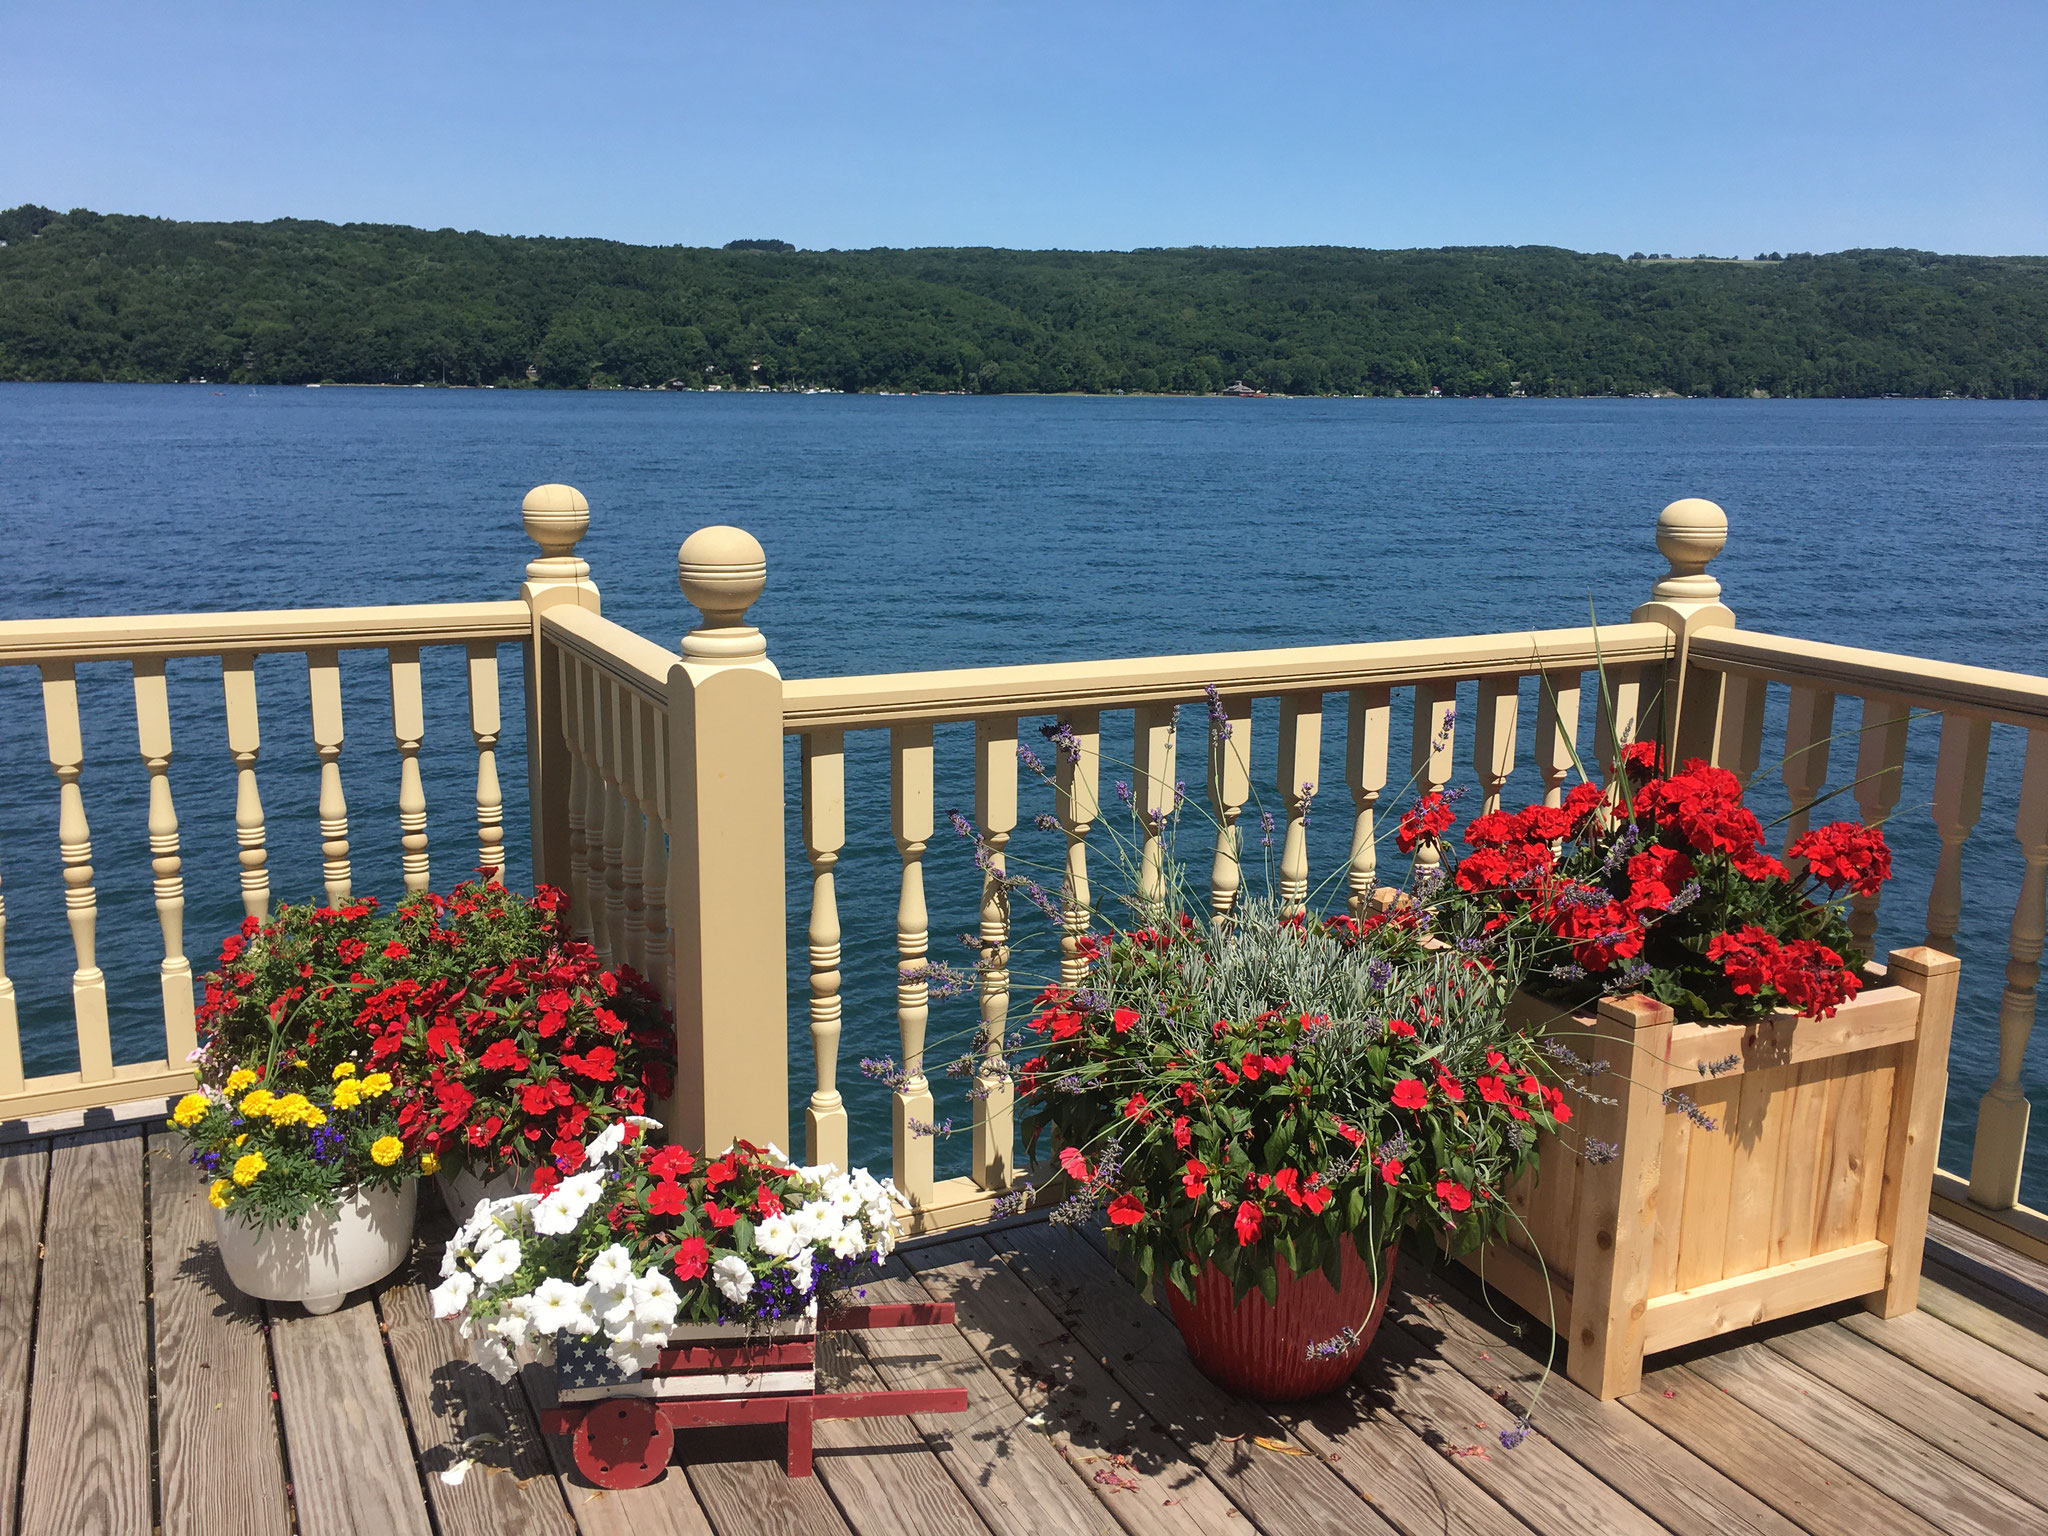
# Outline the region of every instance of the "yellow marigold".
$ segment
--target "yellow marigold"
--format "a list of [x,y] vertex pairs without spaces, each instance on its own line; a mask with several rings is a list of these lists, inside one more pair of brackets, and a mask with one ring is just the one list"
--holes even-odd
[[343,1061],[334,1068],[332,1074],[333,1079],[337,1081],[354,1076],[357,1070],[355,1062],[350,1061]]
[[241,1099],[240,1110],[245,1116],[252,1117],[264,1116],[268,1114],[275,1097],[269,1090],[258,1088]]
[[233,1183],[245,1187],[251,1184],[268,1166],[266,1159],[260,1152],[251,1152],[238,1159],[232,1171]]
[[248,1068],[239,1068],[232,1072],[225,1082],[225,1092],[233,1096],[257,1082],[257,1074]]
[[246,1132],[237,1135],[234,1139],[233,1145],[240,1146],[247,1142],[248,1137]]
[[300,1117],[300,1124],[309,1129],[324,1126],[328,1118],[324,1110],[314,1105],[309,1105]]
[[387,1092],[394,1086],[390,1074],[381,1071],[371,1073],[359,1080],[363,1097],[373,1097]]
[[336,1087],[333,1096],[333,1105],[340,1110],[352,1110],[358,1105],[362,1097],[360,1081],[349,1079],[341,1081]]
[[228,1196],[231,1186],[228,1179],[215,1179],[209,1189],[208,1198],[211,1205],[217,1209],[226,1209],[229,1203]]
[[422,1154],[421,1161],[421,1170],[424,1175],[431,1176],[438,1172],[440,1165],[440,1159],[434,1154],[430,1152]]
[[388,1167],[397,1162],[404,1152],[403,1143],[396,1136],[386,1136],[376,1140],[371,1149],[371,1158],[378,1166]]
[[207,1116],[210,1106],[209,1101],[203,1094],[194,1092],[183,1096],[176,1105],[172,1119],[174,1124],[181,1127],[191,1127]]

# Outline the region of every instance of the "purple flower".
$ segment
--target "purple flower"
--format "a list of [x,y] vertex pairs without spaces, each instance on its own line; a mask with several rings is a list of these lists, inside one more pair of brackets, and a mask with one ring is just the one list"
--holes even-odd
[[1031,771],[1042,776],[1046,772],[1045,765],[1025,743],[1020,742],[1017,747],[1017,755],[1020,762]]
[[1115,791],[1122,803],[1130,807],[1133,803],[1133,798],[1131,788],[1128,782],[1123,780],[1117,780],[1114,785]]
[[1260,814],[1260,822],[1262,834],[1262,847],[1270,847],[1275,826],[1274,818],[1270,810],[1262,810]]
[[1513,1426],[1499,1433],[1499,1440],[1504,1450],[1513,1450],[1525,1441],[1532,1431],[1529,1414],[1525,1413],[1518,1417]]
[[949,821],[956,833],[963,838],[973,839],[977,837],[976,829],[966,816],[956,808],[947,812]]
[[1040,813],[1034,817],[1034,824],[1038,829],[1046,831],[1055,831],[1060,830],[1060,824],[1057,818],[1050,813]]
[[1366,970],[1367,982],[1376,990],[1384,990],[1392,981],[1394,974],[1394,966],[1384,959],[1376,958],[1369,961]]
[[1205,686],[1204,693],[1207,700],[1208,715],[1215,738],[1220,741],[1231,739],[1232,727],[1227,711],[1221,701],[1218,686],[1212,683]]
[[1040,734],[1057,749],[1061,757],[1070,763],[1078,762],[1081,754],[1081,748],[1070,722],[1062,720],[1050,725],[1041,725]]
[[1605,1164],[1613,1162],[1618,1155],[1619,1147],[1617,1143],[1605,1141],[1589,1137],[1584,1142],[1583,1153],[1587,1162],[1594,1164]]

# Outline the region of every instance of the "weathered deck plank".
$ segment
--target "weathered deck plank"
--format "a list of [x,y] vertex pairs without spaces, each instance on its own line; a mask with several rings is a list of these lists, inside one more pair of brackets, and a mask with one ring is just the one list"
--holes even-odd
[[2043,1513],[1914,1435],[1873,1435],[1870,1412],[1855,1400],[1758,1344],[1747,1344],[1700,1359],[1693,1364],[1699,1375],[1818,1449],[1870,1485],[1954,1536],[2039,1536]]
[[955,1302],[960,1331],[983,1363],[1031,1415],[1044,1415],[1046,1435],[1126,1530],[1136,1533],[1199,1533],[1219,1529],[1234,1513],[1234,1505],[1202,1472],[1187,1465],[1174,1441],[1089,1354],[1079,1348],[1072,1333],[983,1241],[920,1250],[905,1260],[933,1298]]
[[2042,1373],[2048,1373],[2048,1320],[1999,1292],[1979,1285],[1962,1274],[1931,1269],[1922,1279],[1921,1311],[1978,1339],[1997,1352]]
[[1723,1474],[1815,1536],[1937,1536],[1938,1528],[1873,1488],[1793,1435],[1683,1366],[1670,1366],[1645,1374],[1643,1391],[1620,1400],[1625,1406],[1717,1468]]
[[0,1536],[14,1536],[17,1509],[12,1491],[20,1485],[24,1424],[27,1409],[49,1152],[47,1140],[0,1149],[0,1487],[8,1496],[0,1497]]
[[[816,1424],[814,1469],[857,1536],[894,1536],[906,1530],[925,1536],[988,1536],[988,1528],[908,1418],[824,1420]],[[833,1390],[862,1391],[884,1390],[884,1384],[855,1341],[840,1333],[825,1333],[820,1342],[820,1379]]]
[[294,1304],[269,1307],[274,1363],[300,1529],[307,1536],[428,1536],[430,1529],[414,1455],[402,1416],[374,1310],[369,1301],[356,1301],[325,1317],[308,1316]]
[[[583,1536],[712,1536],[712,1530],[681,1466],[674,1463],[659,1481],[645,1488],[616,1491],[602,1490],[589,1484],[575,1467],[569,1436],[542,1434],[569,1510]],[[523,1368],[518,1379],[531,1411],[536,1413],[555,1404],[554,1377],[548,1368],[535,1364]]]
[[[888,1386],[899,1389],[964,1387],[968,1394],[968,1409],[962,1414],[916,1416],[913,1421],[986,1525],[999,1536],[1029,1536],[1053,1532],[1108,1533],[1118,1529],[1042,1434],[1025,1423],[1026,1412],[979,1360],[968,1341],[955,1327],[890,1329],[861,1337],[871,1363]],[[895,1263],[889,1276],[866,1287],[871,1302],[923,1302],[931,1297]]]
[[167,1536],[264,1536],[291,1531],[291,1512],[286,1497],[262,1307],[234,1290],[221,1263],[204,1183],[187,1164],[179,1138],[160,1131],[148,1139],[148,1155],[161,1527]]
[[1089,1245],[1060,1228],[1040,1224],[1011,1228],[990,1238],[992,1250],[1019,1273],[1141,1406],[1261,1529],[1389,1532],[1393,1529],[1314,1453],[1294,1456],[1257,1447],[1259,1435],[1288,1445],[1287,1429],[1264,1410],[1225,1394],[1194,1369],[1172,1323],[1142,1300]]
[[[1397,1323],[1431,1339],[1449,1362],[1489,1394],[1504,1393],[1503,1405],[1522,1412],[1535,1397],[1531,1421],[1538,1432],[1678,1536],[1797,1536],[1800,1527],[1617,1402],[1601,1402],[1553,1366],[1546,1377],[1544,1362],[1509,1338],[1506,1317],[1489,1315],[1458,1287],[1478,1278],[1461,1269],[1432,1275],[1405,1260],[1397,1272],[1403,1284],[1390,1309]],[[1546,1347],[1549,1331],[1530,1319],[1528,1337],[1534,1350]],[[1512,1310],[1512,1304],[1496,1297],[1497,1306]]]
[[1767,1347],[1891,1422],[2043,1510],[2043,1521],[2048,1524],[2048,1440],[1843,1327],[1825,1323],[1771,1335],[1764,1340]]
[[1929,1220],[1927,1261],[1964,1273],[2048,1318],[2048,1266],[1999,1244],[1974,1231],[1936,1217]]
[[53,1215],[46,1233],[21,1506],[23,1536],[85,1536],[89,1533],[150,1533],[152,1518],[142,1138],[132,1133],[102,1132],[56,1139],[51,1154],[49,1201]]
[[714,1530],[721,1536],[843,1536],[849,1529],[828,1491],[816,1477],[789,1478],[782,1463],[783,1432],[777,1427],[761,1427],[695,1430],[678,1436],[676,1457]]

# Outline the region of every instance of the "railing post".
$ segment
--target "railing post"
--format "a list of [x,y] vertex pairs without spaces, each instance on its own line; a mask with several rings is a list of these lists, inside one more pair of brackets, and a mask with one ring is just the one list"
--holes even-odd
[[1692,636],[1702,629],[1735,627],[1735,614],[1720,601],[1721,586],[1705,569],[1726,544],[1728,527],[1725,513],[1715,502],[1689,497],[1667,505],[1658,516],[1656,538],[1658,550],[1669,561],[1669,572],[1654,586],[1651,601],[1633,610],[1632,621],[1661,623],[1673,632],[1674,651],[1665,665],[1655,718],[1660,722],[1657,735],[1673,765],[1683,756],[1710,756],[1720,706],[1721,674],[1690,675],[1689,647]]
[[547,609],[562,603],[600,612],[600,598],[587,563],[575,555],[576,545],[589,528],[589,506],[581,493],[568,485],[544,484],[530,491],[521,505],[524,531],[542,550],[541,556],[528,564],[521,596],[530,608],[531,628],[524,655],[530,830],[534,882],[569,891],[572,901],[583,899],[570,877],[569,824],[571,764],[563,730],[561,656],[542,644],[540,618]]
[[765,586],[765,556],[759,543],[742,529],[716,526],[698,530],[678,550],[678,581],[705,621],[681,639],[682,660],[671,669],[669,685],[670,776],[672,817],[668,907],[674,935],[679,1070],[669,1126],[672,1138],[720,1153],[736,1138],[787,1148],[789,1127],[782,682],[759,631],[745,623],[746,612]]

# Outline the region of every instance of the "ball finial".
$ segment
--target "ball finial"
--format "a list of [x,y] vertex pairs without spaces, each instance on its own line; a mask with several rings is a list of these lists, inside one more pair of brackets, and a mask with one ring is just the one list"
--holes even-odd
[[589,575],[589,565],[575,555],[576,545],[589,529],[589,506],[581,492],[568,485],[552,483],[534,487],[522,501],[522,519],[525,532],[542,550],[541,556],[527,566],[529,579],[579,581]]
[[1714,502],[1700,498],[1685,498],[1667,505],[1658,516],[1656,545],[1669,563],[1669,573],[1656,584],[1653,595],[1657,600],[1714,602],[1722,593],[1718,581],[1706,573],[1707,564],[1725,547],[1729,527],[1725,512]]
[[706,658],[732,659],[766,654],[766,646],[758,631],[745,623],[747,608],[762,595],[766,579],[765,553],[759,542],[742,528],[716,524],[696,531],[680,547],[677,559],[679,584],[686,598],[702,613],[705,622],[682,639],[683,654]]

